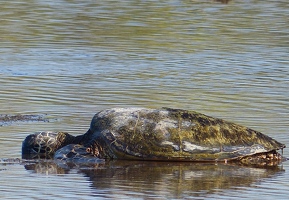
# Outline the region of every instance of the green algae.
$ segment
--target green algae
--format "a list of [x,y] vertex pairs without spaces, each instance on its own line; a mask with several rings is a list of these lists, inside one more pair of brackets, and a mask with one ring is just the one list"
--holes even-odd
[[[153,159],[188,160],[202,161],[232,159],[242,156],[243,151],[239,150],[234,151],[231,149],[245,148],[253,145],[258,144],[267,151],[282,148],[281,144],[271,138],[249,128],[219,119],[208,116],[197,112],[177,109],[164,108],[163,110],[154,110],[150,112],[144,110],[134,111],[133,114],[128,112],[130,117],[127,117],[122,113],[123,118],[119,119],[117,113],[109,114],[105,118],[98,118],[95,124],[94,130],[105,129],[113,133],[109,138],[103,138],[106,144],[112,149],[112,153],[118,158]],[[158,125],[164,123],[162,128]],[[122,127],[118,123],[122,123]]]

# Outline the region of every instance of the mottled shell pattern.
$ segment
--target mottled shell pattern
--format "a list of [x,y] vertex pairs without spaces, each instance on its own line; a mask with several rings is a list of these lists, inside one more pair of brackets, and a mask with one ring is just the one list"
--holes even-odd
[[142,108],[114,108],[101,111],[95,115],[92,120],[90,130],[87,137],[91,140],[96,141],[97,145],[106,157],[117,159],[134,159],[153,160],[216,161],[231,160],[257,154],[285,148],[285,145],[261,133],[240,125],[204,115],[199,112],[176,109],[164,108],[159,110]]

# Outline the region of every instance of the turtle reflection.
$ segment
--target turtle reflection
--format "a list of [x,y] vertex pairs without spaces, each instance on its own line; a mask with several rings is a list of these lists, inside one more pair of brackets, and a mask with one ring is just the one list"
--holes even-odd
[[[59,162],[42,162],[26,165],[25,168],[33,172],[47,174],[51,173],[62,174],[69,173],[69,169],[77,169],[79,174],[83,174],[89,178],[91,185],[96,191],[105,191],[113,193],[116,191],[126,193],[145,193],[149,192],[152,195],[159,195],[161,190],[164,194],[163,195],[170,197],[180,197],[184,194],[197,195],[201,192],[209,193],[213,193],[218,189],[228,189],[236,187],[246,187],[269,178],[279,175],[285,171],[279,166],[274,166],[263,168],[251,167],[231,164],[209,163],[168,162],[140,161],[112,161],[106,162],[85,164],[77,163]],[[50,170],[45,172],[43,169]]]

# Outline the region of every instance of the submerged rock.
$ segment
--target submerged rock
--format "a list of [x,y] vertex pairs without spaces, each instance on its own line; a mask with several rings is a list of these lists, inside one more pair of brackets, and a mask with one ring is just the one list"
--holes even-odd
[[10,125],[11,123],[16,122],[26,122],[37,121],[48,122],[48,118],[47,120],[43,115],[24,115],[20,114],[14,115],[9,115],[5,114],[7,115],[0,115],[0,126]]

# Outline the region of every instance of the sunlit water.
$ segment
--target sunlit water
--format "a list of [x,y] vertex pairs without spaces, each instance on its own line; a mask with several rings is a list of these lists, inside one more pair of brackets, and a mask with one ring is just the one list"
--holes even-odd
[[[1,3],[0,24],[0,114],[37,114],[45,116],[50,122],[20,122],[2,125],[0,133],[0,158],[21,158],[21,141],[30,133],[44,130],[67,131],[75,135],[85,133],[94,114],[104,108],[136,106],[155,108],[170,107],[194,110],[251,127],[268,135],[288,145],[289,86],[289,7],[287,1],[230,1],[228,5],[210,1],[173,1],[95,1],[37,1],[33,2],[11,1]],[[287,199],[289,194],[289,163],[285,162],[277,168],[267,169],[225,165],[204,165],[188,163],[114,162],[92,166],[71,166],[61,163],[39,161],[34,163],[16,163],[4,162],[0,163],[0,197],[4,199],[53,199],[57,198],[66,199],[117,198],[128,199],[136,198],[141,199],[205,198],[220,199]],[[284,156],[289,157],[287,149],[284,149]]]

